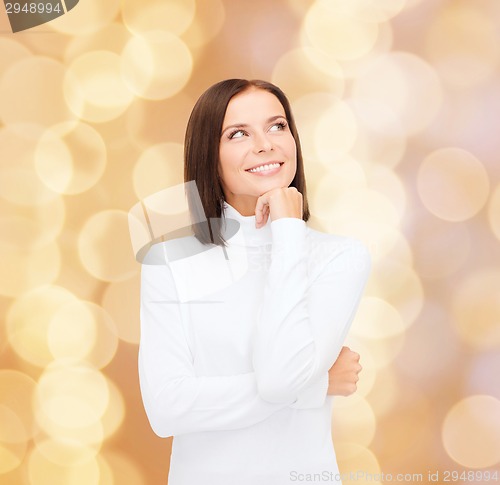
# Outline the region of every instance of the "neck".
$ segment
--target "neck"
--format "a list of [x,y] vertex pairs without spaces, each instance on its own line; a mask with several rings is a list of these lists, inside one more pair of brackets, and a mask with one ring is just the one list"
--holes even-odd
[[255,216],[253,213],[248,216],[244,215],[227,201],[224,202],[224,215],[223,234],[230,244],[241,246],[261,246],[265,244],[270,244],[272,240],[271,225],[271,220],[269,217],[265,226],[258,229],[255,226]]
[[227,203],[231,205],[235,209],[243,216],[251,216],[255,215],[255,209],[257,202],[258,197],[248,195],[235,197],[231,196],[226,197]]

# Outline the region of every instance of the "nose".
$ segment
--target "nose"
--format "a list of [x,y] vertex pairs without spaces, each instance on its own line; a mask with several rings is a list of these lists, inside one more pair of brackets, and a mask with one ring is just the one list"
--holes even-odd
[[257,153],[265,152],[273,149],[273,145],[266,133],[256,133],[254,137],[254,151]]

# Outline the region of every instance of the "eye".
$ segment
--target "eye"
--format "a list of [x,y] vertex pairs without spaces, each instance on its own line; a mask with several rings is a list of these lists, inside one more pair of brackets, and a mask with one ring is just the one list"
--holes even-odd
[[271,126],[270,131],[283,131],[287,126],[287,122],[285,121],[281,121],[277,123],[276,123]]
[[239,129],[235,129],[228,134],[228,138],[231,139],[235,138],[239,138],[243,137],[246,133],[245,134],[244,130]]

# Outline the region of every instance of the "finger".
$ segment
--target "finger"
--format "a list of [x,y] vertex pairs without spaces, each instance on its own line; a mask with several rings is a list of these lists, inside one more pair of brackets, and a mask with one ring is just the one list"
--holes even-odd
[[269,205],[266,205],[263,210],[262,213],[262,218],[258,227],[262,227],[266,225],[269,217]]
[[263,218],[261,222],[261,226],[267,225],[265,224],[267,223],[269,216],[270,218],[270,207],[268,203],[264,208],[263,214]]
[[267,194],[264,194],[258,198],[257,201],[255,209],[256,225],[258,228],[262,222],[264,215],[263,213],[264,209],[268,204],[269,203]]

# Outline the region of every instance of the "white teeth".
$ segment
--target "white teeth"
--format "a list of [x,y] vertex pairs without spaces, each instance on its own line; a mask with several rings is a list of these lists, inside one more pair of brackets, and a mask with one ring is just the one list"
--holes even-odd
[[280,163],[274,163],[272,164],[268,164],[264,165],[248,170],[248,171],[253,173],[258,172],[269,170],[280,167]]

